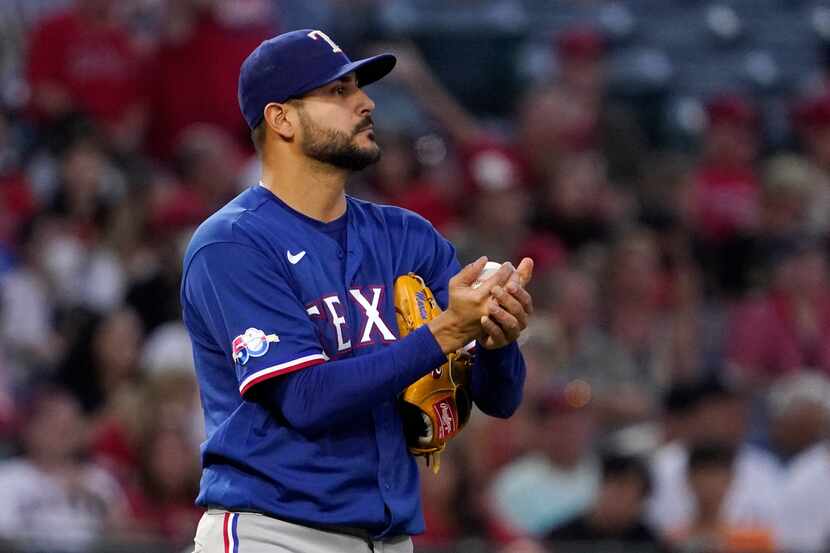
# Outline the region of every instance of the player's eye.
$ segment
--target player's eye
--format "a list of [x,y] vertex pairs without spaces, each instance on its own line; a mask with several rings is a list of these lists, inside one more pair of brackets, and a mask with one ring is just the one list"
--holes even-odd
[[335,87],[333,91],[336,95],[340,95],[340,96],[344,95],[346,90],[344,86],[340,85],[339,85]]

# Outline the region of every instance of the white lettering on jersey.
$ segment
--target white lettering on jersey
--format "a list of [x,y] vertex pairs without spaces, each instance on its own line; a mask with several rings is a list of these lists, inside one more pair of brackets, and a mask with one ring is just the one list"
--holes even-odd
[[344,351],[351,348],[351,341],[349,340],[344,341],[343,336],[343,326],[346,322],[345,318],[336,311],[334,304],[340,304],[340,300],[336,295],[324,297],[322,300],[331,314],[331,321],[335,326],[338,344],[338,352]]
[[340,48],[328,35],[323,32],[319,30],[313,30],[306,35],[316,41],[318,37],[319,37],[329,44],[332,48],[333,53],[343,52]]
[[382,295],[382,287],[371,287],[372,295],[371,303],[367,300],[359,289],[350,289],[349,292],[366,314],[367,320],[359,343],[365,343],[369,342],[371,333],[376,326],[381,333],[384,340],[390,341],[395,340],[395,336],[386,325],[380,317],[380,313],[378,309]]
[[310,317],[320,317],[321,313],[319,307],[315,305],[312,305],[306,309],[307,313]]

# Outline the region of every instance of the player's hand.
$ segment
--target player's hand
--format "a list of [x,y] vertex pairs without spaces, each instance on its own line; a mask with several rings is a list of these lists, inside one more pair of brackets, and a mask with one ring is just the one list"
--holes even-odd
[[492,289],[497,286],[505,286],[511,274],[510,266],[505,264],[489,278],[473,289],[473,285],[487,262],[487,257],[483,257],[466,266],[449,281],[449,304],[447,309],[427,324],[445,353],[453,352],[464,346],[481,333],[481,320],[490,313],[490,302]]
[[531,258],[524,258],[505,285],[497,285],[492,287],[490,300],[488,304],[488,314],[481,318],[482,333],[478,337],[479,344],[486,349],[497,349],[505,346],[517,340],[523,330],[527,327],[528,319],[533,311],[533,304],[531,295],[524,288],[532,278],[533,262]]

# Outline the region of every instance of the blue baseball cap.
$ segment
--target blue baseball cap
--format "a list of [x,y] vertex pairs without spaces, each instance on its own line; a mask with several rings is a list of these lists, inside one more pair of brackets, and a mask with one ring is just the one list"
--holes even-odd
[[271,102],[283,102],[334,81],[352,72],[356,73],[358,85],[362,87],[378,80],[390,72],[396,63],[395,55],[382,54],[355,61],[351,60],[328,35],[318,30],[304,29],[285,33],[264,41],[241,64],[238,88],[238,97],[240,108],[249,127],[253,129],[262,122],[264,107]]

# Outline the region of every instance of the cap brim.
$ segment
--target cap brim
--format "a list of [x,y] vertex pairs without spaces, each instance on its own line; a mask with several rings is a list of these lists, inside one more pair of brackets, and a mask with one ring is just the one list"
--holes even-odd
[[351,65],[356,66],[353,70],[357,73],[358,85],[362,87],[379,80],[391,72],[396,64],[397,60],[395,56],[391,54],[381,54],[353,62]]
[[397,61],[395,56],[391,54],[381,54],[352,62],[343,66],[328,82],[336,80],[355,71],[359,87],[363,87],[377,81],[385,76],[392,71]]

